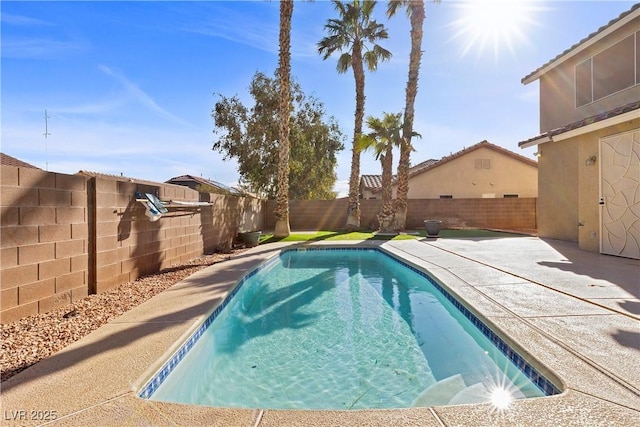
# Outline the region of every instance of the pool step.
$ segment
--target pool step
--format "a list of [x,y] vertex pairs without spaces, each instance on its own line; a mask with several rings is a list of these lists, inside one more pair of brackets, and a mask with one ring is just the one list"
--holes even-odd
[[491,401],[491,394],[482,383],[476,383],[461,390],[448,402],[450,405],[463,404],[483,403]]
[[423,391],[414,401],[412,406],[416,407],[423,406],[448,405],[451,399],[462,391],[468,387],[459,373],[441,380],[433,384]]
[[[454,405],[463,404],[484,403],[492,401],[492,394],[483,383],[476,383],[468,387],[459,373],[439,381],[433,384],[426,389],[416,398],[412,404],[415,407],[421,407],[443,405]],[[527,397],[523,393],[510,383],[508,389],[512,399],[519,399]]]

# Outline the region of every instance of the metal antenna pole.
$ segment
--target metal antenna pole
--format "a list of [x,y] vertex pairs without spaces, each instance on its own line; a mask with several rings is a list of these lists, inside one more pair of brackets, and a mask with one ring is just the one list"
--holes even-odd
[[44,117],[45,121],[45,133],[43,134],[45,138],[45,157],[46,169],[48,172],[48,155],[47,138],[50,134],[51,135],[48,131],[48,118],[50,118],[47,113],[47,110],[45,109]]

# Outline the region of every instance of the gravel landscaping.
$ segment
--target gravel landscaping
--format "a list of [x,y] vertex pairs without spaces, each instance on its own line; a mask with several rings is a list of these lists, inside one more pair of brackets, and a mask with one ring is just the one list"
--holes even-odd
[[187,277],[204,268],[216,263],[224,261],[245,250],[236,248],[228,253],[219,253],[201,256],[186,263],[165,269],[154,275],[144,277],[132,282],[127,283],[101,294],[91,295],[83,299],[47,313],[26,317],[16,322],[0,325],[2,341],[0,360],[1,368],[1,381],[4,381],[43,359],[53,354],[90,333],[116,317],[135,307]]

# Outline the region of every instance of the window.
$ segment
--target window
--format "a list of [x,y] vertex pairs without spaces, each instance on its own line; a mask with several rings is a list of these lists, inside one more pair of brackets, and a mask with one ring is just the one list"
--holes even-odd
[[640,84],[640,31],[639,31],[635,33],[635,48],[636,56],[635,60],[636,78],[635,77],[636,84]]
[[520,196],[517,194],[503,194],[503,198],[517,198]]
[[591,70],[592,61],[590,57],[589,59],[577,65],[575,69],[576,95],[576,108],[592,102],[593,101],[592,80],[592,68]]
[[439,198],[442,199],[451,199],[454,197],[451,195],[440,195]]
[[640,32],[629,36],[590,58],[576,65],[575,70],[575,84],[576,108],[580,107],[640,83],[639,59],[640,53],[637,48],[638,44],[638,39]]
[[607,96],[635,85],[634,42],[635,36],[633,34],[593,57],[593,94],[594,100],[600,99]]
[[476,159],[475,162],[475,168],[478,169],[490,169],[491,167],[490,159]]

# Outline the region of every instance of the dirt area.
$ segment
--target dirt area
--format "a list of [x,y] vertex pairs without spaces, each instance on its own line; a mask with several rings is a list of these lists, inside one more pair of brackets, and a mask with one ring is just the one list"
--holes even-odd
[[156,274],[138,279],[98,295],[91,295],[79,301],[46,313],[27,317],[12,323],[0,325],[2,345],[0,357],[1,381],[4,381],[43,359],[57,352],[88,334],[118,316],[135,307],[187,277],[204,268],[216,263],[224,261],[245,250],[235,249],[228,253],[219,253],[201,256],[186,263],[163,270]]

